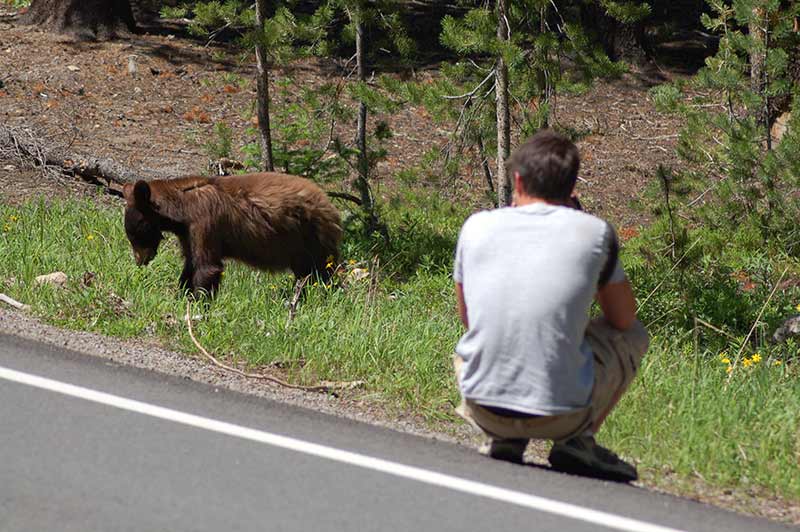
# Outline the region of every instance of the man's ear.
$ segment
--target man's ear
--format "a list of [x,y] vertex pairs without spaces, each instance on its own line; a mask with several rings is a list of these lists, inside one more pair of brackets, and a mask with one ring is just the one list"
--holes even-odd
[[522,182],[522,178],[519,172],[515,171],[512,176],[513,194],[516,196],[522,194],[527,194],[527,193]]
[[151,197],[151,190],[149,185],[146,181],[138,180],[133,187],[133,197],[135,206],[140,209],[145,209],[150,207]]

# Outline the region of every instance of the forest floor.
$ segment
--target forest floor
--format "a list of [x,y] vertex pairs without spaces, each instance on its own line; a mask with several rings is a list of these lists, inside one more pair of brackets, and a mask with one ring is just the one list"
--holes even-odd
[[[214,136],[213,126],[222,121],[232,128],[234,149],[254,140],[244,131],[253,124],[254,89],[252,64],[240,64],[236,54],[223,48],[169,34],[139,35],[115,42],[81,43],[7,22],[0,22],[0,124],[32,130],[40,137],[73,152],[112,159],[131,168],[146,168],[176,176],[210,172],[214,162],[203,145]],[[600,82],[584,95],[558,97],[554,110],[554,122],[580,133],[578,143],[582,157],[581,181],[577,189],[588,210],[615,223],[623,236],[649,221],[649,213],[638,204],[644,189],[651,186],[657,165],[678,166],[675,150],[680,123],[679,118],[658,113],[647,95],[654,78],[664,80],[686,74],[678,71],[658,71],[654,74],[634,73],[610,82]],[[395,173],[416,164],[430,147],[447,143],[448,127],[432,122],[424,109],[408,106],[393,115],[377,117],[387,121],[394,135],[387,141],[388,155],[377,167],[374,177],[376,195],[387,201],[396,187]],[[118,199],[98,195],[96,188],[73,179],[46,177],[38,170],[23,167],[17,160],[0,160],[0,202],[16,204],[41,196],[45,198],[91,196],[119,206]],[[746,491],[721,490],[707,487],[699,478],[692,486],[665,478],[650,487],[736,510],[800,525],[800,506]],[[342,76],[338,66],[307,59],[275,72],[276,79],[290,78],[297,84],[317,85]],[[458,179],[448,183],[442,193],[485,209],[485,181],[477,160]],[[382,413],[360,404],[352,408],[360,420],[369,418],[407,430],[417,430],[415,422],[381,419]],[[421,80],[437,75],[433,67],[412,73]],[[344,139],[352,139],[351,124],[339,125]],[[462,431],[456,431],[458,441],[470,441]],[[275,107],[283,105],[278,95]]]

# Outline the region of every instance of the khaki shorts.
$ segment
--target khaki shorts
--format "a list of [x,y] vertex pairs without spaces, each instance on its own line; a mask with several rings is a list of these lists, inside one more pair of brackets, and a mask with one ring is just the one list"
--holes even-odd
[[[614,396],[625,391],[634,378],[649,343],[647,332],[639,321],[626,331],[620,331],[611,327],[603,318],[592,320],[586,331],[586,338],[594,353],[595,380],[589,407],[578,411],[555,416],[511,417],[499,415],[468,399],[463,399],[456,412],[473,426],[491,439],[544,439],[562,441],[581,434],[594,424],[595,420],[612,405]],[[454,367],[458,378],[463,360],[455,354]]]

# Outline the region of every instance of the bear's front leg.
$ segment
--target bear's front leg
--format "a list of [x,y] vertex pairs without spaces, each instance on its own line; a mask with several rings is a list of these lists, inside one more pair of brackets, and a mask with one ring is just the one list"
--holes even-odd
[[194,279],[195,269],[192,260],[188,259],[184,261],[184,266],[179,278],[179,287],[182,293],[188,291],[194,291]]
[[222,273],[224,268],[221,263],[217,264],[211,264],[197,265],[194,272],[192,280],[193,286],[193,294],[197,299],[204,293],[213,297],[220,284]]
[[179,288],[181,292],[181,295],[185,295],[186,291],[194,292],[194,281],[193,279],[195,271],[192,244],[188,231],[177,232],[180,243],[184,260],[184,266],[179,278]]
[[186,256],[188,262],[189,258],[194,269],[192,276],[192,290],[195,297],[199,298],[203,293],[213,297],[220,283],[223,270],[222,249],[219,232],[212,224],[198,222],[192,225],[187,240],[187,250],[190,254]]

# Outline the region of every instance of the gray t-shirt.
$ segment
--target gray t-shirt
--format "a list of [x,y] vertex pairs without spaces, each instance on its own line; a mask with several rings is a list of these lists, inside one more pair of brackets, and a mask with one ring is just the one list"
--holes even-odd
[[591,304],[596,294],[601,274],[610,282],[622,282],[626,277],[616,257],[616,236],[612,227],[601,219],[574,209],[534,202],[525,206],[480,212],[471,216],[462,227],[456,251],[454,281],[462,284],[470,328],[459,341],[455,351],[464,359],[460,379],[462,395],[482,405],[503,408],[529,414],[554,415],[580,410],[588,406],[594,379],[592,351],[584,340]]

